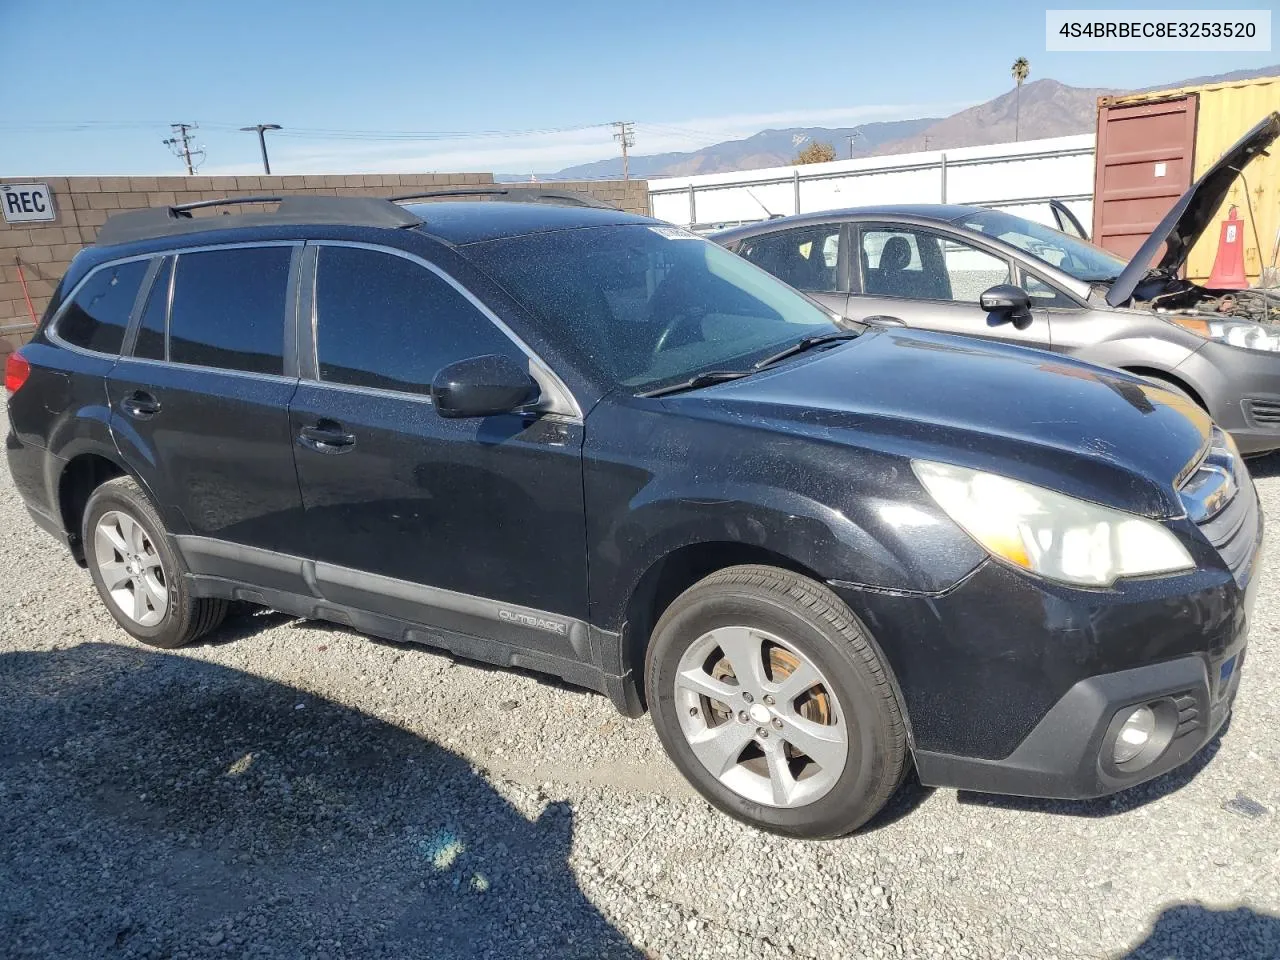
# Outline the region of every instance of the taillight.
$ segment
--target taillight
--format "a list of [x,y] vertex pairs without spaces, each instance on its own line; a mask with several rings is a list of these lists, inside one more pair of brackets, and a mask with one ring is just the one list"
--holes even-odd
[[25,383],[29,376],[31,367],[29,361],[16,350],[8,356],[5,369],[5,386],[7,393],[11,395],[17,392]]

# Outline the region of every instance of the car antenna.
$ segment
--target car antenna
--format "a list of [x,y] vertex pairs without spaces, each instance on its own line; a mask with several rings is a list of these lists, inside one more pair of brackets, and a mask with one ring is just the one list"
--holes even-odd
[[782,214],[776,214],[769,210],[765,205],[754,193],[751,189],[747,188],[746,191],[751,198],[765,211],[768,219],[774,219],[781,218]]

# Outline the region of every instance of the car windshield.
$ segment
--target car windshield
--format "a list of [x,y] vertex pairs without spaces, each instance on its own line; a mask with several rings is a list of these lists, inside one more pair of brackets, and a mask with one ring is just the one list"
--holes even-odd
[[839,330],[828,313],[775,278],[719,246],[674,226],[627,224],[548,232],[473,244],[465,252],[547,325],[545,331],[608,383],[639,389],[683,380],[709,370],[747,370],[752,363],[802,339]]
[[965,227],[1002,240],[1082,281],[1091,282],[1108,282],[1117,278],[1127,264],[1125,260],[1088,242],[1035,222],[996,210],[985,210],[959,220]]

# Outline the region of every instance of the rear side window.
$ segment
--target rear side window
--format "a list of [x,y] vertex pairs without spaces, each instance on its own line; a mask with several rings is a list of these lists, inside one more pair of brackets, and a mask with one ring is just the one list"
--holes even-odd
[[283,373],[283,346],[289,271],[292,254],[291,246],[270,246],[181,253],[177,258],[169,326],[169,361],[254,373],[275,374]]
[[838,268],[841,227],[838,223],[798,228],[749,238],[743,241],[738,250],[738,254],[797,289],[815,292],[838,292],[841,288]]
[[151,288],[138,330],[133,352],[133,357],[156,360],[166,360],[165,335],[172,269],[172,259],[167,257]]
[[130,315],[149,264],[148,260],[137,260],[102,268],[88,278],[57,322],[56,335],[67,343],[80,348],[110,354],[119,354]]
[[524,356],[510,339],[450,283],[418,263],[391,254],[359,248],[321,246],[319,253],[316,293],[317,328],[316,347],[321,381],[426,394],[437,371],[450,363],[476,356],[500,354],[524,363]]

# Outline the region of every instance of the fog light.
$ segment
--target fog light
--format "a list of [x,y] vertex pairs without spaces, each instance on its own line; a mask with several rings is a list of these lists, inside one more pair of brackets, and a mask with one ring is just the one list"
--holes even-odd
[[1117,735],[1113,753],[1115,764],[1123,764],[1138,756],[1151,740],[1156,728],[1156,715],[1150,707],[1143,705],[1133,710],[1125,720]]

